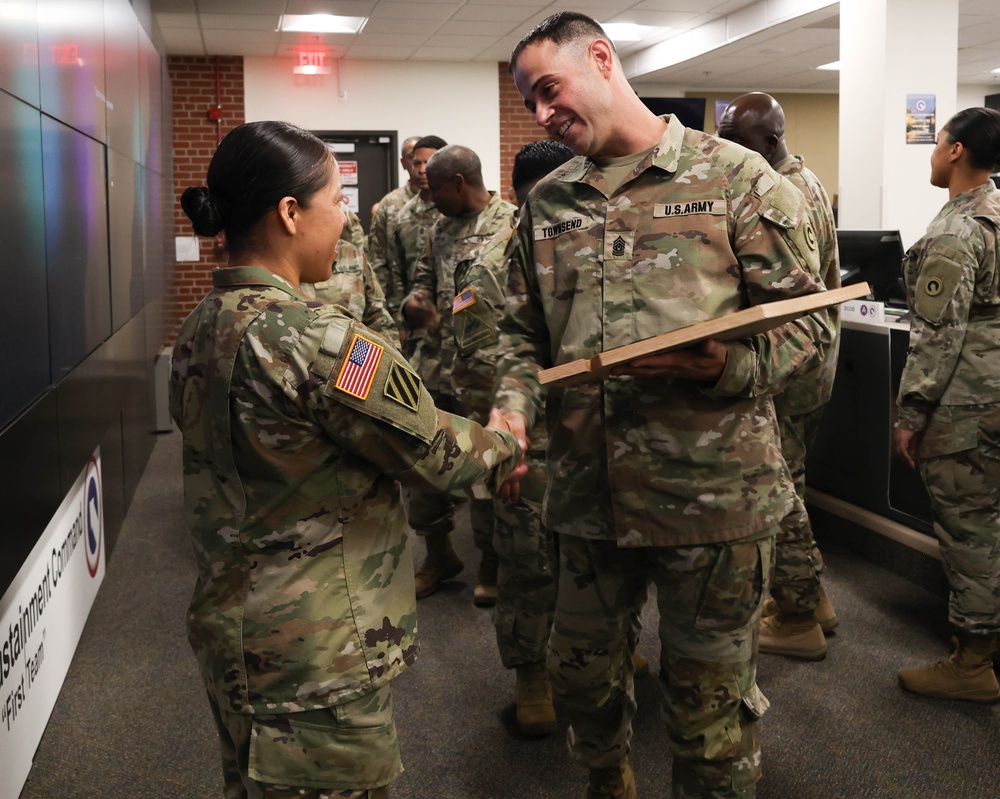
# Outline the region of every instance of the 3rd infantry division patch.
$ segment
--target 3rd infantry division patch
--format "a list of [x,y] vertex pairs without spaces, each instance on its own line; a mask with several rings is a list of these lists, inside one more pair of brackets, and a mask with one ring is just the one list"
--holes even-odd
[[420,396],[421,382],[420,378],[414,373],[394,361],[390,367],[389,373],[386,380],[384,391],[385,396],[415,412],[418,410]]

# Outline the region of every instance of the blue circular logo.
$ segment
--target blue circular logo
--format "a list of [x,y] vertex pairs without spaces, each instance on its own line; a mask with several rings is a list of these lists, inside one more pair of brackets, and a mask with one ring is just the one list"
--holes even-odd
[[96,577],[100,564],[103,533],[103,517],[102,496],[99,467],[95,457],[91,457],[86,470],[84,492],[83,522],[87,565],[91,577]]

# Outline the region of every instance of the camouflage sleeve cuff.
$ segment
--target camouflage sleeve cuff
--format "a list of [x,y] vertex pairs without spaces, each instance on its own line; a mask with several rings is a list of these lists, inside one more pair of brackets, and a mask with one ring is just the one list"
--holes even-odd
[[745,344],[737,341],[725,342],[727,354],[726,362],[721,375],[713,388],[716,393],[723,396],[744,396],[748,386],[752,384],[755,371],[755,355],[754,350]]
[[929,413],[919,408],[909,405],[897,405],[897,420],[894,427],[915,432],[919,432],[925,428],[929,417]]
[[526,430],[532,430],[537,420],[538,408],[530,396],[517,391],[499,389],[496,393],[494,399],[494,406],[503,413],[519,413],[525,418]]

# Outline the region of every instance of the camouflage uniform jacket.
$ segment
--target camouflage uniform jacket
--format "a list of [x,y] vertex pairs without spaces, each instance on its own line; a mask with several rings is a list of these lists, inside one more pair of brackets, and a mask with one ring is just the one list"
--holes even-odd
[[459,389],[463,381],[472,380],[478,387],[473,404],[478,407],[484,405],[487,412],[491,404],[490,400],[482,395],[481,384],[486,378],[491,389],[495,375],[495,365],[480,364],[477,374],[471,374],[466,360],[458,367],[462,374],[453,380],[453,367],[456,351],[452,321],[453,313],[456,303],[460,304],[455,285],[455,272],[460,263],[473,257],[497,235],[509,235],[517,209],[514,205],[502,200],[496,192],[490,192],[490,200],[478,214],[459,217],[443,217],[435,223],[423,252],[415,265],[410,296],[420,296],[434,303],[440,316],[442,390],[456,398],[462,393]]
[[[456,360],[471,362],[476,372],[488,375],[488,389],[482,399],[492,405],[496,379],[496,370],[503,356],[500,346],[499,323],[503,316],[506,303],[507,263],[509,251],[516,248],[516,239],[509,230],[496,236],[474,257],[460,261],[455,272],[456,297],[452,308],[452,323],[457,351]],[[543,411],[529,432],[529,451],[544,453],[547,445],[546,425]],[[516,216],[513,227],[517,227]]]
[[[394,243],[393,232],[398,214],[404,205],[418,193],[407,184],[392,191],[380,200],[371,224],[366,254],[371,266],[384,290],[388,292],[391,286],[388,268],[389,249]],[[389,308],[395,318],[403,296],[393,297],[387,296]]]
[[213,289],[183,323],[173,350],[170,411],[183,436],[185,511],[194,546],[199,576],[188,614],[188,631],[205,683],[223,708],[240,713],[287,713],[330,706],[394,678],[418,656],[413,575],[397,481],[426,491],[457,490],[485,480],[492,491],[513,465],[518,448],[509,433],[492,433],[462,418],[438,411],[399,353],[377,335],[331,306],[303,302],[290,284],[261,267],[216,269]]
[[394,243],[390,253],[388,270],[393,281],[392,290],[387,289],[387,295],[396,298],[397,305],[389,308],[407,339],[407,352],[413,347],[411,360],[430,392],[437,394],[443,387],[439,355],[441,344],[440,331],[414,330],[408,327],[401,313],[402,302],[409,292],[416,262],[423,251],[434,224],[443,216],[430,201],[424,200],[419,193],[399,211],[393,233]]
[[315,299],[327,304],[343,306],[355,317],[390,341],[398,342],[398,334],[395,322],[385,307],[385,298],[380,284],[363,252],[348,241],[342,239],[338,244],[338,255],[332,267],[331,279],[315,284],[301,283],[300,294],[308,299]]
[[[820,277],[827,289],[839,288],[841,283],[835,220],[829,197],[816,175],[804,165],[802,157],[791,155],[774,166],[775,171],[788,178],[805,197],[808,211],[816,237],[820,263]],[[835,377],[839,344],[840,314],[839,305],[825,312],[834,331],[834,340],[817,367],[793,380],[786,389],[774,398],[775,409],[779,417],[802,414],[817,410],[830,401]]]
[[911,316],[909,351],[898,394],[899,426],[912,431],[923,431],[936,407],[995,404],[1000,402],[1000,194],[990,182],[952,198],[932,221],[925,236],[910,248],[903,262],[904,279]]
[[340,240],[349,242],[363,252],[367,247],[367,238],[363,226],[359,217],[355,212],[345,205],[344,208],[345,224],[341,235]]
[[387,297],[395,298],[396,305],[390,304],[390,311],[397,317],[397,321],[401,322],[400,311],[404,299],[411,289],[413,274],[417,260],[423,252],[434,224],[443,217],[431,201],[423,199],[419,193],[402,207],[396,217],[396,222],[393,231],[393,243],[387,256],[390,285],[384,287]]
[[[522,412],[532,425],[539,405],[538,371],[765,302],[825,290],[818,278],[818,258],[802,195],[754,152],[696,131],[671,118],[661,140],[609,198],[601,169],[589,159],[577,156],[537,184],[523,207],[509,273],[498,408]],[[727,541],[767,532],[786,514],[794,492],[777,440],[773,405],[766,393],[780,390],[797,371],[814,366],[818,343],[829,345],[832,335],[823,318],[805,317],[749,339],[726,343],[727,362],[715,386],[697,381],[617,377],[576,387],[547,391],[549,481],[543,511],[545,524],[558,533],[618,541],[620,546],[678,546]]]

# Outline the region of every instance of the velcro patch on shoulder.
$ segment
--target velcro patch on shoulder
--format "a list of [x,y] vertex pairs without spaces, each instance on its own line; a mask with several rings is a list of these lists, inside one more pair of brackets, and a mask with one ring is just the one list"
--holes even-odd
[[381,345],[359,333],[355,333],[351,342],[347,358],[343,361],[335,384],[335,388],[363,400],[367,399],[376,371],[381,360],[384,349]]
[[787,229],[797,228],[805,215],[805,199],[799,190],[788,180],[780,176],[775,180],[765,173],[760,178],[757,185],[758,189],[765,180],[772,186],[764,193],[757,192],[761,199],[760,215],[777,225]]
[[452,311],[453,315],[458,313],[476,303],[476,296],[473,288],[469,287],[464,290],[456,296],[453,301]]
[[963,276],[963,268],[952,260],[936,258],[922,266],[914,294],[914,310],[920,317],[936,325],[942,321],[946,309],[957,291]]
[[390,366],[385,385],[384,392],[385,396],[412,411],[417,413],[420,404],[422,381],[414,372],[397,362],[393,362]]
[[324,393],[332,399],[389,424],[429,444],[437,431],[437,415],[434,403],[419,377],[411,369],[400,352],[387,341],[360,323],[352,322],[342,339],[342,346],[326,377]]

